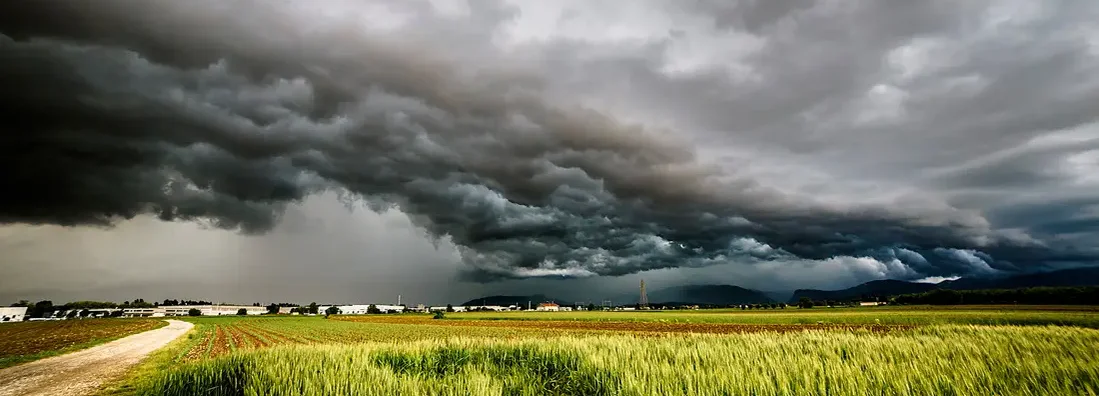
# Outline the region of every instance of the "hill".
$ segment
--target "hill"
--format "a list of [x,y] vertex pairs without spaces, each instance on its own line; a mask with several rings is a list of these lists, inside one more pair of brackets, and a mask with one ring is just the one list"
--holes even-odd
[[[776,302],[763,292],[732,285],[686,285],[661,289],[648,293],[648,299],[650,303],[702,304],[713,305],[730,305],[764,303]],[[638,295],[632,295],[619,301],[626,301],[630,304],[637,303]]]
[[867,282],[847,289],[833,290],[800,289],[795,291],[788,302],[795,303],[804,296],[815,301],[832,300],[843,301],[928,292],[937,289],[959,290],[1010,289],[1036,287],[1099,286],[1099,268],[1079,268],[1049,272],[985,278],[965,278],[933,284],[891,280],[882,280]]
[[827,290],[801,289],[795,290],[788,302],[794,303],[803,298],[808,298],[814,301],[836,300],[843,301],[858,299],[871,299],[875,297],[884,297],[893,295],[919,293],[928,291],[941,287],[936,284],[922,283],[893,280],[878,280],[861,284],[850,288],[838,290]]
[[495,306],[503,306],[516,305],[525,306],[529,302],[533,305],[544,302],[552,302],[563,305],[571,305],[575,302],[568,302],[550,297],[540,294],[525,296],[517,296],[499,295],[489,296],[473,299],[465,302],[460,306],[478,306],[482,305]]

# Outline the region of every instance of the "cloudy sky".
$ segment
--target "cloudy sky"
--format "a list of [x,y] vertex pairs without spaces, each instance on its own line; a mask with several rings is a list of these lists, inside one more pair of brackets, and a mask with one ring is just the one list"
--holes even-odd
[[0,299],[209,299],[223,301],[364,302],[457,302],[483,294],[540,292],[576,299],[599,299],[632,290],[643,277],[652,289],[688,283],[729,283],[766,290],[846,287],[870,280],[1000,276],[1099,264],[1099,3],[1084,1],[874,1],[810,0],[564,1],[149,1],[73,0],[0,3],[0,179],[6,187],[0,197]]

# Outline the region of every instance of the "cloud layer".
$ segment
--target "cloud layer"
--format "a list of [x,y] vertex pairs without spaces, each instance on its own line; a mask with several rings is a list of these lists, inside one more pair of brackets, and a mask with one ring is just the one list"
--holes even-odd
[[899,279],[1022,272],[1099,263],[1099,126],[1093,103],[1099,103],[1099,7],[1079,2],[919,2],[852,4],[841,2],[633,2],[599,6],[585,2],[527,6],[490,2],[216,2],[72,1],[0,6],[0,110],[7,114],[0,138],[0,176],[10,189],[0,197],[0,223],[108,226],[143,214],[260,234],[276,226],[287,206],[330,190],[379,212],[395,207],[433,237],[456,244],[470,280],[621,275],[662,268],[701,267],[727,263],[813,261]]

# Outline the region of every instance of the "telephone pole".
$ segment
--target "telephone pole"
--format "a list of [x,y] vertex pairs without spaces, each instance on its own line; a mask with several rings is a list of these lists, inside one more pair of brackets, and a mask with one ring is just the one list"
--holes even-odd
[[639,309],[647,308],[648,304],[648,300],[646,292],[645,283],[643,279],[640,282],[640,290],[639,305]]

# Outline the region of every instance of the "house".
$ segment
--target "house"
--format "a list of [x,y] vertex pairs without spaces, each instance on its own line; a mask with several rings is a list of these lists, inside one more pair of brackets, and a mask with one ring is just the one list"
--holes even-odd
[[536,309],[538,311],[558,311],[560,310],[560,306],[558,304],[551,302],[545,302],[539,304]]
[[279,309],[278,314],[289,314],[293,313],[291,311],[299,307],[285,306],[280,306]]
[[7,322],[18,322],[23,321],[27,311],[27,307],[0,307],[0,323]]

